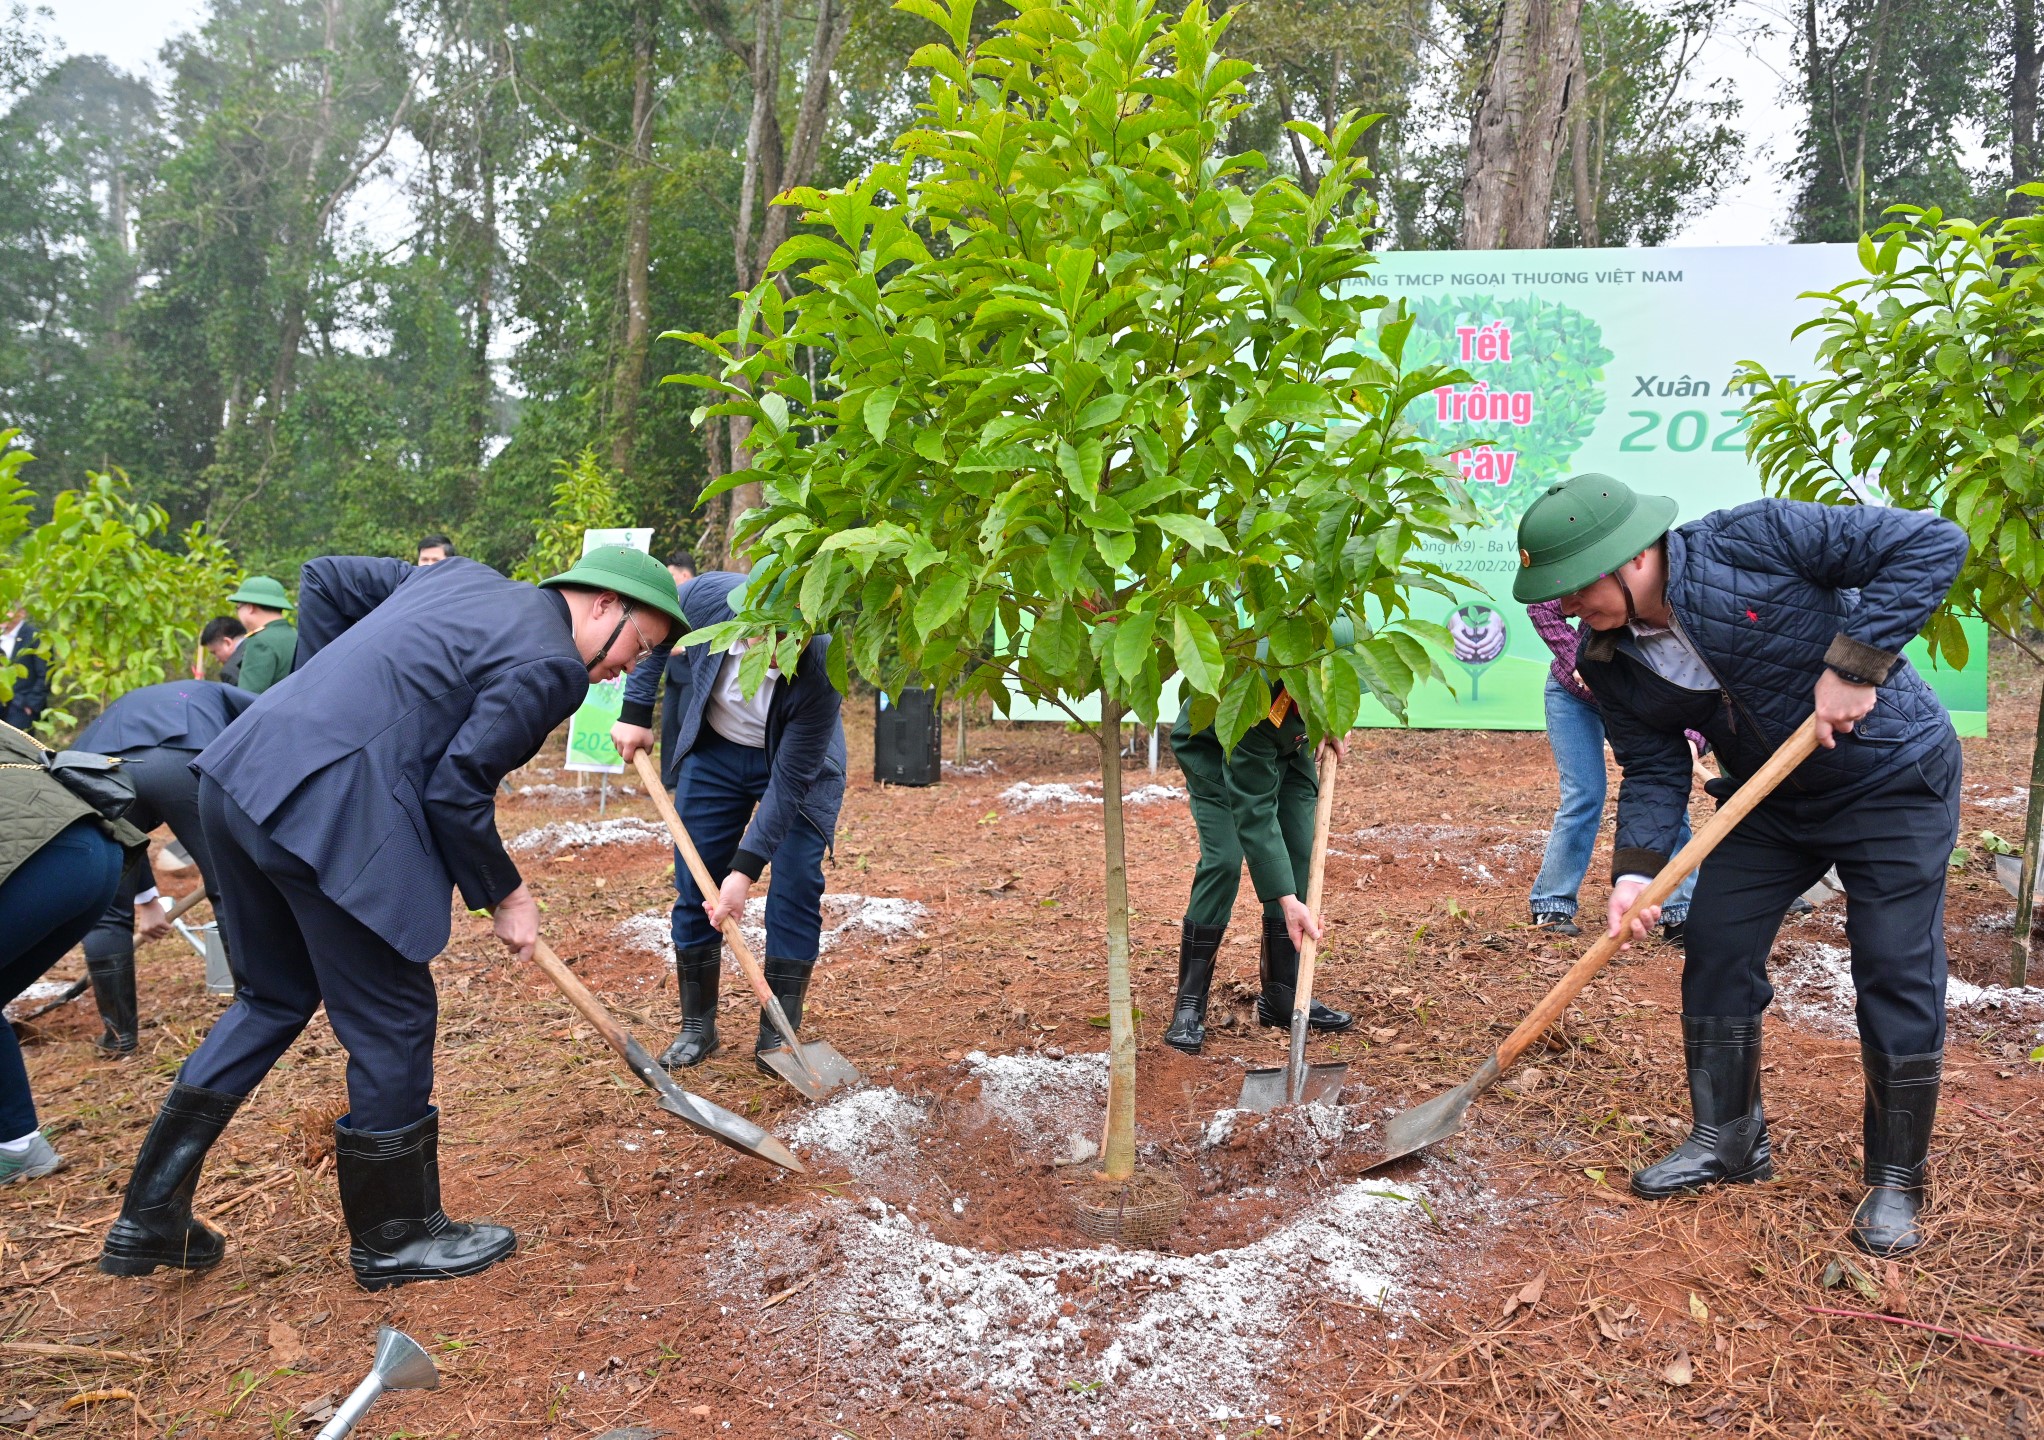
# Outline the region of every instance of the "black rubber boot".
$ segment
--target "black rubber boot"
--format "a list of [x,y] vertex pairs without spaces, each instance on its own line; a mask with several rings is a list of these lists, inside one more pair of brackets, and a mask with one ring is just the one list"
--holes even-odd
[[1917,1249],[1925,1240],[1918,1218],[1923,1205],[1928,1151],[1941,1085],[1942,1051],[1908,1056],[1889,1056],[1862,1045],[1866,1092],[1863,1126],[1865,1179],[1870,1189],[1854,1214],[1849,1237],[1859,1249],[1877,1256],[1891,1256]]
[[337,1176],[344,1215],[352,1238],[349,1260],[359,1285],[371,1291],[415,1281],[448,1279],[478,1273],[514,1252],[517,1238],[509,1227],[453,1222],[442,1211],[437,1156],[438,1109],[397,1132],[368,1132],[335,1123]]
[[[1271,1027],[1290,1028],[1300,958],[1282,917],[1264,916],[1260,970],[1261,991],[1257,1009],[1259,1023]],[[1352,1014],[1335,1010],[1315,998],[1309,1003],[1308,1029],[1329,1032],[1345,1031],[1354,1024]]]
[[1630,1188],[1641,1198],[1662,1199],[1722,1183],[1745,1183],[1772,1178],[1771,1153],[1759,1086],[1762,1024],[1760,1018],[1683,1016],[1682,1022],[1693,1122],[1691,1133],[1671,1155],[1632,1174]]
[[677,974],[683,1022],[676,1038],[659,1059],[662,1067],[670,1069],[696,1066],[711,1057],[719,1048],[716,1019],[723,944],[721,940],[711,944],[682,950],[677,953]]
[[191,1202],[205,1156],[242,1103],[241,1097],[177,1082],[165,1100],[141,1147],[123,1201],[122,1211],[105,1240],[98,1268],[109,1275],[147,1276],[161,1266],[199,1270],[219,1264],[225,1250],[224,1238],[192,1217]]
[[103,1056],[122,1056],[132,1053],[138,1046],[138,1013],[135,966],[132,949],[121,953],[87,957],[87,969],[96,1004],[104,1026],[104,1033],[94,1043]]
[[[791,1025],[799,1031],[807,988],[816,963],[815,959],[797,960],[767,956],[763,963],[763,972],[770,989],[779,1001]],[[775,1074],[758,1056],[769,1050],[783,1047],[784,1041],[762,1009],[759,1030],[755,1046],[756,1066],[763,1073],[771,1076]]]
[[1177,987],[1173,1019],[1164,1036],[1164,1043],[1192,1056],[1201,1053],[1205,1034],[1204,1024],[1217,952],[1226,932],[1226,925],[1201,925],[1183,920]]

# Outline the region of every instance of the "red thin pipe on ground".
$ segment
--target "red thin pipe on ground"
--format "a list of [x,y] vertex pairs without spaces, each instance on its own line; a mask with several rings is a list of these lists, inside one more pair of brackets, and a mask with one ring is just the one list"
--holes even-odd
[[2038,1349],[1888,1314],[1845,1309],[1807,1306],[1809,1313],[1827,1316],[1876,1320],[1926,1331],[1999,1349],[2011,1351],[2035,1358],[2044,1359],[2044,1349]]

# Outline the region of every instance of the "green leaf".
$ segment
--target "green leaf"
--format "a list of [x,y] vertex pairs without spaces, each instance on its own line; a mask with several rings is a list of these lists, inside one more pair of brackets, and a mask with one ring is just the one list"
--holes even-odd
[[1080,411],[1073,424],[1080,429],[1095,429],[1109,424],[1119,419],[1127,406],[1129,397],[1121,394],[1111,394],[1093,400]]
[[1133,678],[1139,675],[1154,643],[1156,618],[1152,612],[1133,612],[1125,615],[1115,630],[1112,654],[1115,670],[1125,677]]
[[1186,682],[1195,691],[1211,695],[1220,693],[1223,662],[1219,643],[1208,621],[1189,607],[1178,605],[1172,608],[1173,650],[1178,667]]
[[891,416],[898,398],[898,389],[889,385],[874,391],[864,403],[863,418],[867,429],[876,444],[884,443],[888,430]]
[[913,613],[914,622],[920,635],[926,639],[963,609],[968,598],[969,578],[956,569],[947,568],[937,572],[917,598]]
[[1092,589],[1086,566],[1088,540],[1084,535],[1064,534],[1055,538],[1048,549],[1047,562],[1050,573],[1059,595],[1068,596],[1083,589]]
[[1092,533],[1093,546],[1107,564],[1110,575],[1118,574],[1134,554],[1136,540],[1131,533],[1097,530]]
[[1319,424],[1337,406],[1332,394],[1320,385],[1305,383],[1288,383],[1274,386],[1264,396],[1263,410],[1273,419],[1281,423]]
[[1164,532],[1193,546],[1203,552],[1210,550],[1226,552],[1230,549],[1226,536],[1217,528],[1201,516],[1172,513],[1164,513],[1144,517]]

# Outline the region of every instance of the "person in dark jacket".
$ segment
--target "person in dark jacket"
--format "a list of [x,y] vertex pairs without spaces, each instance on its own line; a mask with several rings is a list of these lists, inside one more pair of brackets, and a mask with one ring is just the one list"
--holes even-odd
[[[1632,1176],[1632,1190],[1649,1199],[1770,1177],[1773,1169],[1760,1090],[1761,1015],[1772,997],[1765,963],[1786,906],[1835,864],[1850,899],[1846,916],[1865,1076],[1865,1195],[1851,1222],[1853,1243],[1879,1256],[1920,1246],[1926,1159],[1941,1078],[1946,980],[1943,911],[1947,865],[1958,828],[1961,752],[1946,710],[1901,653],[1946,595],[1967,554],[1963,531],[1935,515],[1887,508],[1759,500],[1670,529],[1676,505],[1601,475],[1579,475],[1548,490],[1522,517],[1516,598],[1529,603],[1557,597],[1586,632],[1575,668],[1599,702],[1622,777],[1609,932],[1673,852],[1692,777],[1685,729],[1703,732],[1724,774],[1707,788],[1723,800],[1814,712],[1820,748],[1750,813],[1703,862],[1693,899],[1683,971],[1683,1029],[1695,1128],[1674,1154]],[[1658,916],[1646,912],[1632,923],[1638,939]]]
[[[142,835],[124,822],[108,822],[44,769],[45,748],[17,727],[0,723],[0,1007],[16,998],[81,938],[115,893],[128,855],[147,848]],[[64,1163],[39,1128],[26,1068],[12,1025],[0,1014],[0,1185],[49,1175]]]
[[[78,735],[76,749],[120,757],[137,797],[126,819],[144,834],[166,824],[191,856],[217,914],[220,898],[215,869],[199,817],[198,780],[190,762],[254,702],[256,697],[233,686],[206,681],[181,680],[137,689],[120,697]],[[138,1013],[134,951],[138,924],[146,941],[167,929],[145,852],[128,865],[117,894],[83,942],[89,976],[105,1029],[96,1046],[107,1055],[131,1054],[138,1045]]]
[[[661,702],[661,776],[663,784],[671,794],[677,786],[680,765],[679,736],[682,716],[687,707],[689,663],[686,648],[670,653],[663,675],[665,690]],[[696,562],[691,552],[682,549],[671,552],[665,563],[679,591],[696,577]]]
[[[839,694],[826,675],[827,636],[817,636],[805,647],[792,677],[769,668],[765,682],[748,698],[738,673],[748,645],[713,654],[706,643],[687,648],[688,688],[678,730],[676,806],[706,867],[721,883],[717,896],[702,896],[677,853],[672,928],[682,1012],[681,1032],[660,1059],[669,1068],[700,1064],[720,1047],[715,1022],[722,950],[719,928],[726,917],[742,917],[751,888],[770,861],[774,873],[766,905],[765,976],[792,1023],[798,1026],[820,945],[823,864],[845,791],[846,753]],[[628,683],[613,741],[627,762],[651,744],[652,707],[666,657],[658,652]],[[731,595],[748,581],[744,574],[706,571],[685,587],[681,605],[689,629],[732,619]],[[757,1056],[781,1044],[763,1013],[754,1049]]]
[[[1187,1054],[1200,1054],[1205,1036],[1204,1021],[1218,952],[1231,919],[1245,861],[1262,911],[1257,1017],[1264,1026],[1290,1027],[1303,939],[1321,937],[1320,922],[1305,905],[1319,791],[1315,753],[1308,747],[1305,721],[1296,704],[1280,690],[1270,713],[1251,728],[1227,755],[1213,727],[1191,731],[1189,703],[1183,708],[1171,733],[1172,751],[1185,775],[1200,855],[1182,925],[1178,983],[1172,1020],[1163,1041]],[[1307,1023],[1313,1029],[1335,1033],[1350,1028],[1354,1017],[1312,999]]]
[[522,961],[537,940],[537,907],[496,833],[495,791],[583,701],[591,680],[612,678],[669,637],[681,620],[670,580],[656,560],[620,547],[601,547],[538,587],[510,581],[478,562],[454,558],[423,569],[398,560],[326,557],[307,564],[300,594],[312,647],[289,680],[267,692],[197,758],[200,812],[221,887],[220,921],[242,969],[240,994],[183,1067],[142,1148],[100,1262],[107,1274],[144,1275],[161,1265],[202,1269],[220,1261],[224,1240],[192,1217],[191,1202],[202,1160],[235,1111],[323,1004],[348,1058],[349,1114],[336,1124],[337,1174],[355,1278],[365,1289],[479,1272],[516,1248],[510,1229],[450,1222],[439,1207],[438,1114],[431,1101],[437,999],[428,964],[450,937],[450,888],[468,908],[490,911],[499,940]]
[[239,648],[246,634],[246,630],[239,620],[231,616],[220,616],[209,620],[201,631],[200,645],[214,657],[219,666],[218,677],[221,683],[232,685],[237,683],[241,662]]
[[0,708],[0,721],[26,731],[48,706],[47,658],[38,652],[42,637],[38,629],[22,610],[17,609],[7,616],[5,625],[0,627],[0,659],[21,665],[27,673],[16,680],[11,694]]

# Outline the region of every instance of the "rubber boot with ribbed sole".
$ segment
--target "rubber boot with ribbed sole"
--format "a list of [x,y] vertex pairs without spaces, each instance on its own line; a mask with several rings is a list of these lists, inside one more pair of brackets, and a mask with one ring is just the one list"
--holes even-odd
[[1941,1087],[1942,1051],[1906,1056],[1888,1056],[1862,1044],[1866,1091],[1863,1130],[1866,1182],[1870,1188],[1854,1214],[1849,1236],[1855,1246],[1870,1254],[1885,1257],[1913,1251],[1925,1242],[1919,1216],[1924,1203],[1928,1150]]
[[128,1055],[138,1048],[138,1008],[134,956],[131,949],[95,956],[87,955],[87,970],[95,1000],[104,1028],[102,1036],[95,1040],[95,1047],[103,1056],[116,1057]]
[[243,1102],[242,1097],[177,1082],[164,1102],[141,1147],[123,1201],[122,1211],[105,1240],[98,1268],[109,1275],[147,1276],[161,1266],[199,1270],[217,1265],[225,1253],[225,1238],[192,1217],[191,1203],[205,1156]]
[[1182,930],[1177,989],[1172,1023],[1164,1035],[1164,1043],[1187,1054],[1196,1055],[1202,1052],[1205,1033],[1205,1019],[1217,954],[1226,932],[1226,925],[1199,925],[1188,920],[1182,922]]
[[666,1069],[697,1066],[716,1053],[720,1045],[716,1024],[723,941],[677,951],[677,977],[682,1019],[679,1033],[658,1061]]
[[[1264,1026],[1289,1029],[1291,1022],[1300,958],[1282,916],[1264,916],[1260,965],[1261,991],[1257,1006],[1258,1021]],[[1355,1023],[1351,1014],[1332,1009],[1316,998],[1310,1002],[1307,1022],[1310,1030],[1337,1032],[1348,1030]]]
[[[770,990],[780,1002],[790,1024],[799,1033],[807,988],[816,963],[816,959],[798,960],[769,956],[763,962],[762,969]],[[782,1048],[785,1043],[762,1009],[755,1049],[755,1065],[761,1073],[774,1078],[780,1078],[759,1056],[770,1050]]]
[[352,1238],[349,1260],[358,1284],[371,1291],[411,1282],[450,1279],[478,1273],[514,1252],[517,1236],[507,1227],[451,1221],[442,1210],[437,1156],[438,1108],[418,1121],[397,1131],[375,1132],[351,1129],[343,1121],[335,1124],[337,1176],[344,1215]]
[[1772,1178],[1771,1151],[1760,1094],[1761,1018],[1683,1016],[1682,1023],[1693,1123],[1689,1136],[1667,1157],[1632,1174],[1630,1186],[1634,1194],[1647,1199],[1661,1199],[1695,1192],[1716,1184],[1749,1183]]

